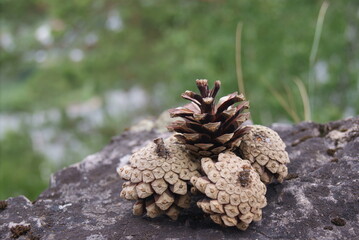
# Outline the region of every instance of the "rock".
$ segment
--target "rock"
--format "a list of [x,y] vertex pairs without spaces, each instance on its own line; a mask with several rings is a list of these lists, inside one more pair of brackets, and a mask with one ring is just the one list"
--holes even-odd
[[325,124],[319,124],[306,122],[295,125],[274,125],[273,129],[277,131],[286,143],[291,162],[288,166],[290,175],[283,184],[270,184],[267,192],[268,206],[263,209],[263,221],[252,224],[244,233],[235,228],[223,228],[213,223],[198,210],[195,205],[181,215],[178,221],[173,221],[166,217],[154,219],[132,216],[132,203],[119,198],[120,189],[122,182],[117,175],[116,167],[127,162],[132,151],[142,146],[154,138],[168,134],[154,130],[146,131],[129,131],[112,139],[111,143],[98,153],[89,156],[81,162],[70,166],[54,174],[51,178],[49,190],[44,191],[32,204],[24,195],[7,199],[7,206],[0,210],[0,239],[9,239],[15,230],[23,230],[17,239],[99,239],[258,239],[354,239],[359,233],[359,117],[357,117]]

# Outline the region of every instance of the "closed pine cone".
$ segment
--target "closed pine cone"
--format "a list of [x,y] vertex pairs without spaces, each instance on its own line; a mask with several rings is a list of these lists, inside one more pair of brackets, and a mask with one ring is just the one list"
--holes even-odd
[[[180,117],[184,120],[179,120],[171,124],[168,129],[177,132],[176,137],[183,142],[193,155],[203,157],[211,157],[215,158],[219,153],[238,147],[240,143],[241,137],[246,132],[247,128],[240,125],[249,118],[249,112],[242,112],[249,108],[249,104],[245,99],[243,95],[236,92],[221,98],[216,105],[215,98],[220,88],[220,81],[216,81],[213,89],[209,89],[208,85],[208,81],[204,79],[195,80],[200,94],[190,91],[185,91],[182,95],[183,98],[192,101],[184,106],[169,110],[171,117]],[[234,105],[240,103],[236,106]]]
[[192,157],[187,151],[184,146],[178,143],[176,138],[170,137],[164,141],[161,137],[133,154],[130,160],[130,164],[117,169],[120,177],[128,181],[123,184],[120,196],[128,200],[137,200],[133,207],[133,215],[141,215],[145,214],[150,217],[153,218],[164,213],[174,220],[178,217],[181,208],[188,208],[191,200],[189,191],[187,186],[191,177],[199,175],[199,164],[193,161]]
[[256,171],[252,168],[250,162],[242,159],[230,152],[219,154],[217,163],[209,158],[202,158],[201,163],[206,176],[200,177],[195,176],[191,178],[191,182],[197,190],[205,194],[206,198],[197,202],[197,204],[204,212],[208,214],[213,221],[218,224],[228,226],[235,226],[244,231],[252,221],[259,221],[262,217],[262,208],[266,206],[267,202],[265,197],[266,187],[260,180],[260,178]]
[[287,175],[288,171],[286,164],[290,162],[288,154],[285,150],[285,144],[278,134],[270,128],[264,126],[258,125],[251,125],[249,130],[243,137],[239,149],[240,153],[244,158],[249,160],[260,175],[262,181],[267,184],[272,182],[276,178],[278,182],[282,182]]

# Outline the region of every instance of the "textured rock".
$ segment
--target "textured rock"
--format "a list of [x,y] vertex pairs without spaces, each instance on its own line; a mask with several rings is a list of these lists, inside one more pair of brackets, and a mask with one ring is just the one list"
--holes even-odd
[[274,125],[273,127],[285,141],[291,162],[288,166],[289,172],[288,179],[282,184],[269,184],[267,192],[268,206],[263,209],[263,220],[253,224],[244,232],[234,228],[225,228],[218,226],[209,219],[205,218],[201,212],[195,205],[180,216],[178,221],[172,221],[165,217],[153,219],[132,216],[132,202],[120,199],[119,195],[122,182],[116,172],[116,167],[127,162],[132,150],[161,135],[156,130],[148,131],[126,132],[114,140],[100,152],[88,157],[81,162],[68,167],[54,174],[51,179],[50,187],[40,195],[38,199],[32,203],[23,196],[8,198],[6,209],[0,209],[0,239],[9,239],[13,234],[11,230],[20,225],[29,230],[22,233],[18,239],[167,239],[318,239],[354,239],[359,233],[359,117],[325,124],[305,123],[294,125]]

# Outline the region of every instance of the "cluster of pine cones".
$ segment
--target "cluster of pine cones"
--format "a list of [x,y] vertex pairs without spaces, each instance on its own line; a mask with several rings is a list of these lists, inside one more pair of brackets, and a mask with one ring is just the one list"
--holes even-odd
[[123,184],[120,196],[128,200],[136,200],[133,209],[133,215],[146,215],[152,218],[165,214],[173,220],[177,219],[182,209],[190,207],[193,194],[200,194],[201,198],[196,205],[216,223],[225,226],[235,226],[244,231],[252,221],[260,221],[262,217],[262,210],[266,205],[266,185],[274,181],[282,182],[288,173],[286,165],[289,161],[284,143],[276,132],[266,127],[258,125],[242,125],[249,117],[249,105],[242,94],[233,93],[223,97],[216,104],[215,97],[220,87],[220,81],[216,81],[213,89],[209,89],[207,80],[195,80],[200,94],[190,91],[183,92],[182,97],[192,102],[184,106],[169,110],[171,117],[181,117],[167,128],[177,133],[167,139],[158,138],[148,145],[133,154],[130,160],[130,165],[117,169],[120,177],[127,181]]

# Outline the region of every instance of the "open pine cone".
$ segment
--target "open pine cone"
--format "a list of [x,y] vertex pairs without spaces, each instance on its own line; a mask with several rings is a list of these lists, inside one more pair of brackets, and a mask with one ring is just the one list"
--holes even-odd
[[218,157],[218,163],[209,158],[202,158],[201,163],[205,176],[201,177],[195,176],[191,178],[191,183],[201,192],[206,195],[206,198],[197,202],[197,204],[204,212],[208,214],[215,223],[226,226],[235,226],[244,231],[252,221],[260,221],[262,217],[262,208],[266,206],[267,202],[265,197],[266,187],[260,180],[258,173],[251,167],[251,163],[247,160],[243,160],[231,152],[220,153]]
[[188,189],[189,180],[194,176],[199,176],[199,164],[193,161],[193,157],[189,154],[183,145],[178,143],[177,138],[171,137],[163,141],[162,138],[155,139],[154,142],[134,153],[131,157],[129,165],[117,169],[120,177],[128,181],[124,183],[120,196],[128,200],[137,200],[133,207],[133,215],[141,215],[145,214],[150,217],[153,218],[164,213],[174,220],[178,217],[181,208],[188,208],[190,203],[190,193]]
[[[249,118],[249,112],[243,113],[244,110],[249,108],[249,104],[242,94],[233,93],[221,98],[218,104],[215,103],[215,98],[220,88],[220,81],[216,81],[213,89],[209,89],[207,80],[195,80],[200,94],[190,91],[185,91],[182,95],[183,98],[192,101],[184,106],[169,110],[171,117],[180,117],[184,120],[176,121],[171,125],[168,128],[177,132],[176,137],[183,142],[193,155],[205,157],[214,157],[222,152],[239,146],[241,136],[243,136],[248,129],[240,125]],[[237,106],[233,105],[240,102]]]
[[242,141],[239,148],[240,153],[244,158],[249,160],[252,164],[259,174],[261,179],[265,184],[270,184],[275,178],[278,182],[282,182],[287,175],[288,171],[286,164],[290,162],[288,154],[285,150],[285,144],[278,134],[270,128],[264,126],[258,125],[251,125],[249,131],[242,137]]

